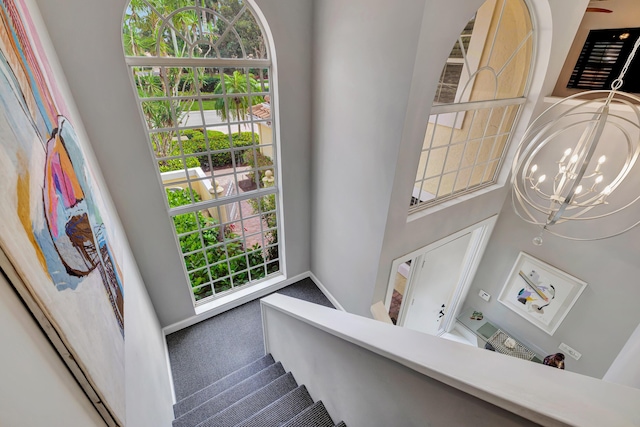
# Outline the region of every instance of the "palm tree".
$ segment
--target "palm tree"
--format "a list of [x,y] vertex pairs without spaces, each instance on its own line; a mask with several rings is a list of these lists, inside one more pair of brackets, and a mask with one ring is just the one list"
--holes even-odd
[[[261,87],[259,82],[250,74],[246,74],[236,70],[231,75],[223,73],[223,77],[218,83],[214,89],[214,94],[223,94],[228,95],[228,108],[225,108],[225,98],[217,98],[214,107],[221,119],[226,121],[229,114],[238,122],[242,121],[246,120],[247,111],[250,106],[265,102],[262,96],[249,96],[249,89],[251,93],[257,93],[261,92]],[[238,133],[241,133],[241,127],[239,122],[238,125]]]
[[[184,57],[188,46],[184,38],[194,33],[194,28],[197,22],[195,13],[190,9],[172,16],[171,26],[165,27],[161,16],[181,7],[189,5],[193,1],[183,0],[132,0],[127,9],[123,29],[126,55],[139,56]],[[181,123],[194,101],[186,100],[160,101],[153,98],[170,96],[175,98],[181,95],[192,95],[196,93],[194,74],[193,69],[176,67],[168,68],[152,67],[152,69],[141,67],[133,67],[134,79],[141,99],[147,99],[142,105],[144,115],[150,129],[171,128]],[[174,135],[170,132],[158,132],[150,135],[157,158],[169,156],[175,148]],[[163,32],[163,37],[158,37],[160,32]],[[169,38],[165,35],[168,28]]]

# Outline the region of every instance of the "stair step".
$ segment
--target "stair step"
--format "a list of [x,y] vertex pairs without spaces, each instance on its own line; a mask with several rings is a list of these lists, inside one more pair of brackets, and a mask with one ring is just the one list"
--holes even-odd
[[260,389],[210,418],[197,425],[197,427],[232,427],[252,416],[291,391],[297,387],[297,384],[291,373],[287,373]]
[[324,405],[321,401],[318,401],[282,425],[281,427],[334,427],[334,424]]
[[236,425],[235,427],[278,427],[283,423],[288,421],[313,404],[313,400],[306,389],[307,388],[303,385],[295,389],[246,420]]
[[188,412],[179,417],[173,421],[173,427],[192,427],[203,421],[208,419],[249,395],[264,387],[285,374],[285,372],[280,362],[269,366],[241,382],[217,395]]
[[275,363],[272,356],[269,354],[235,371],[206,387],[179,401],[173,406],[175,418],[178,418],[193,409],[229,388],[248,378],[267,367]]

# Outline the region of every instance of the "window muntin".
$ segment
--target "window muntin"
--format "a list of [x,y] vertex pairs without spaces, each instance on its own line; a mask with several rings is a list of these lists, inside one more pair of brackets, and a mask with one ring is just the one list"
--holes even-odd
[[[527,7],[522,0],[488,0],[479,10],[474,19],[471,39],[467,44],[461,37],[455,44],[454,51],[460,50],[463,62],[460,80],[456,87],[455,103],[443,104],[434,102],[426,131],[410,204],[410,213],[485,187],[495,183],[510,136],[521,106],[525,100],[533,54],[533,29]],[[463,33],[468,32],[469,23]]]
[[132,0],[127,10],[123,30],[124,47],[157,170],[194,302],[199,304],[280,272],[280,249],[277,199],[278,187],[273,129],[274,113],[271,108],[272,88],[270,84],[271,64],[262,29],[248,5],[240,0],[183,0],[178,2],[165,0]]
[[434,104],[452,103],[456,101],[456,97],[463,72],[465,61],[465,53],[468,51],[475,22],[475,15],[468,23],[455,43],[442,71],[434,99]]

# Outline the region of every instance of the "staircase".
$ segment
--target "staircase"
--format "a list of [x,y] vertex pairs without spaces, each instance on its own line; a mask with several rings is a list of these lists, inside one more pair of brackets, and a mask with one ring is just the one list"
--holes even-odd
[[335,425],[321,401],[314,403],[304,385],[298,386],[292,374],[285,371],[280,362],[276,363],[270,354],[259,359],[174,404],[174,414],[176,418],[173,422],[174,427],[346,427],[343,421]]

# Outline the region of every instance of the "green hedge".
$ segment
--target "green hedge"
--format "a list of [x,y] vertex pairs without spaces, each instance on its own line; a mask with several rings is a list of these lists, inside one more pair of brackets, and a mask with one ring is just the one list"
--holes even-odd
[[[221,132],[220,131],[207,131],[207,137],[209,141],[209,151],[229,150],[225,152],[211,153],[212,166],[209,165],[209,156],[205,154],[197,157],[202,168],[207,170],[211,167],[230,167],[233,165],[231,156],[229,136]],[[189,139],[188,141],[183,141],[183,148],[186,154],[207,153],[207,146],[203,132],[199,130],[189,130],[181,133]],[[240,133],[232,133],[233,148],[244,147],[251,147],[254,143],[253,139],[255,138],[255,144],[259,144],[259,136],[250,132],[244,132]],[[234,152],[236,165],[240,165],[244,164],[244,154],[246,150],[239,150]]]
[[[160,172],[166,172],[180,170],[184,170],[182,159],[172,159],[170,160],[166,160],[161,162],[159,166]],[[186,167],[188,168],[201,167],[201,163],[198,158],[194,157],[187,157],[186,160]],[[179,155],[179,151],[175,152],[177,153],[172,153],[172,155]]]
[[[182,142],[183,152],[187,156],[200,153],[204,153],[198,156],[186,157],[187,168],[202,167],[205,171],[210,169],[209,160],[209,155],[207,154],[207,146],[203,132],[200,130],[186,130],[180,133],[189,139]],[[221,151],[223,152],[211,153],[212,167],[232,167],[231,153],[228,135],[218,131],[207,131],[207,135],[209,140],[209,147],[211,151]],[[250,132],[232,133],[233,148],[250,147],[254,145],[253,137],[255,139],[255,145],[259,144],[259,136]],[[183,170],[184,166],[181,159],[173,159],[160,162],[160,171],[165,172],[179,170]],[[238,150],[234,152],[236,165],[243,165],[247,164],[244,155],[248,150]],[[169,156],[180,156],[180,145],[175,141]]]
[[[265,276],[263,265],[265,261],[260,245],[256,244],[250,248],[245,248],[241,240],[231,241],[226,244],[226,251],[220,243],[219,228],[215,220],[204,216],[201,211],[177,215],[173,217],[174,229],[179,236],[179,242],[185,265],[187,269],[190,282],[196,301],[212,295],[213,291],[210,286],[197,287],[208,283],[213,280],[213,286],[216,293],[225,291],[232,288],[230,274],[233,278],[235,286],[239,286],[249,281],[249,270],[251,274],[251,279],[256,280]],[[189,189],[177,190],[166,189],[168,204],[172,208],[190,204],[192,194],[195,202],[201,201],[197,193],[192,193]],[[225,229],[224,233],[227,239],[234,240],[241,237],[230,229]],[[215,226],[198,232],[199,228]],[[268,269],[269,273],[273,272],[270,264]]]

